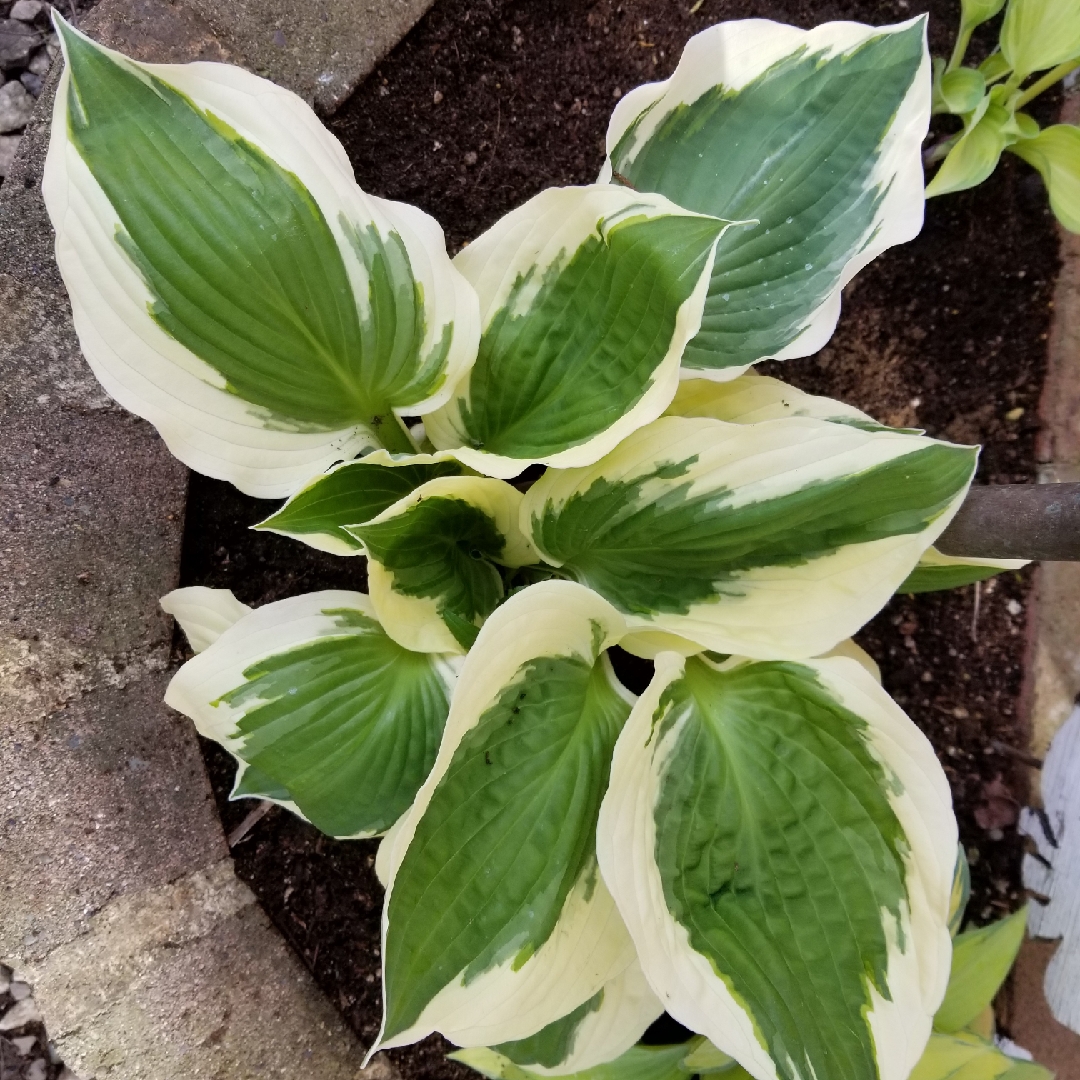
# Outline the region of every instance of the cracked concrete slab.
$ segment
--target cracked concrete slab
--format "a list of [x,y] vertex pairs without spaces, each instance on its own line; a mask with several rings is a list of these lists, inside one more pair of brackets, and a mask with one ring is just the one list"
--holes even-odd
[[87,933],[54,950],[41,963],[25,969],[61,1057],[84,1080],[120,1077],[174,1080],[204,1077],[257,1080],[278,1076],[356,1080],[361,1053],[334,1010],[321,994],[296,992],[308,983],[307,973],[283,943],[247,888],[235,878],[229,858],[174,882],[118,899],[97,916]]
[[333,111],[429,8],[434,0],[303,0],[236,0],[224,6],[215,0],[186,0],[214,29],[219,39],[237,54],[244,66],[289,88],[324,113]]
[[[191,725],[163,705],[173,628],[156,603],[177,581],[187,476],[149,425],[118,408],[101,392],[80,355],[63,286],[52,258],[52,234],[39,192],[55,69],[0,194],[0,953],[33,980],[37,1002],[64,1058],[82,1077],[243,1080],[281,1075],[355,1080],[361,1059],[360,1047],[233,871]],[[319,25],[304,39],[295,20],[284,30],[316,52],[301,65],[287,50],[262,57],[262,30],[277,8],[250,0],[238,5],[226,40],[201,13],[220,14],[197,0],[104,0],[81,24],[90,34],[140,59],[169,62],[203,59],[266,64],[266,74],[316,99],[316,75],[332,70],[324,103],[346,92],[429,4],[401,1],[376,8],[319,0],[304,7]]]

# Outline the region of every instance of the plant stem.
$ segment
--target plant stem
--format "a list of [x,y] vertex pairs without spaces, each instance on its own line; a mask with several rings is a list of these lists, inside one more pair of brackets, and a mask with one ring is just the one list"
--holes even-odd
[[946,157],[963,133],[961,132],[943,139],[929,147],[923,153],[923,162],[925,167],[929,167],[941,161]]
[[966,53],[974,27],[961,23],[953,50],[945,71],[950,72],[959,67]]
[[1021,108],[1040,94],[1080,66],[1080,57],[1076,57],[1061,64],[1052,69],[1021,93],[1014,103],[1014,108]]
[[417,452],[416,447],[404,426],[394,413],[388,409],[384,414],[373,419],[372,428],[383,447],[393,453],[413,454]]

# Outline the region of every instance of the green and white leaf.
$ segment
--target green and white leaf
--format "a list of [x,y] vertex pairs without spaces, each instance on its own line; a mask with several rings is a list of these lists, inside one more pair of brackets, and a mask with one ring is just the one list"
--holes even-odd
[[911,1074],[911,1080],[1053,1080],[1053,1072],[1031,1061],[1016,1059],[1005,1054],[991,1041],[969,1032],[945,1034],[935,1032],[931,1037],[924,1054]]
[[691,213],[661,197],[606,185],[547,189],[507,215],[455,258],[455,265],[479,293],[483,330],[477,362],[459,385],[449,406],[425,418],[426,431],[436,447],[454,450],[459,460],[487,475],[510,479],[532,463],[571,468],[594,462],[631,432],[659,416],[675,394],[683,349],[699,327],[716,241],[732,223]]
[[647,977],[672,1017],[704,1035],[758,1079],[905,1080],[922,1052],[948,979],[950,947],[947,919],[957,836],[947,781],[929,743],[861,665],[847,658],[758,663],[733,659],[722,665],[666,654],[657,658],[655,679],[635,707],[617,745],[596,836],[600,868],[630,931]]
[[237,781],[236,795],[265,795],[289,804],[324,832],[339,837],[371,836],[386,831],[408,808],[434,761],[446,719],[457,666],[454,657],[415,653],[401,648],[384,633],[366,594],[327,590],[268,604],[240,618],[204,651],[183,666],[168,686],[165,702],[191,718],[202,735],[221,744],[248,767]]
[[1080,56],[1080,6],[1065,0],[1009,0],[1000,38],[1002,52],[1018,76],[1025,77],[1034,72],[1051,68]]
[[1010,146],[1010,150],[1038,169],[1048,189],[1051,207],[1059,221],[1072,232],[1080,233],[1080,128],[1069,124],[1057,124],[1042,130],[1035,138],[1017,141]]
[[926,189],[926,198],[968,189],[981,183],[992,174],[1008,142],[1005,129],[1011,115],[999,104],[989,104],[978,120],[966,130],[949,152]]
[[461,475],[465,471],[459,463],[439,455],[392,455],[384,451],[376,451],[360,459],[340,463],[310,481],[288,499],[279,510],[254,526],[257,530],[273,532],[299,540],[316,549],[337,555],[351,556],[365,553],[363,542],[346,530],[346,526],[365,524],[426,482],[440,477]]
[[855,632],[882,607],[948,523],[965,496],[978,451],[892,431],[867,432],[845,425],[802,417],[740,425],[703,418],[665,417],[627,439],[616,451],[590,468],[547,473],[526,493],[521,520],[545,560],[595,590],[625,614],[630,629],[668,632],[717,652],[766,659],[791,659],[821,655]]
[[631,696],[618,684],[602,651],[626,630],[621,616],[599,596],[572,582],[548,581],[522,590],[497,609],[482,629],[463,666],[436,764],[379,864],[388,882],[383,918],[383,1025],[374,1050],[413,1042],[436,1030],[461,1046],[489,1046],[525,1038],[582,1005],[634,962],[634,948],[597,870],[594,845],[596,817],[607,782],[612,747],[631,706]]
[[202,653],[219,638],[223,632],[253,610],[239,601],[230,590],[195,586],[173,590],[160,599],[160,606],[179,623],[194,653]]
[[951,973],[945,997],[934,1019],[935,1030],[947,1033],[957,1032],[969,1025],[990,1005],[1012,967],[1024,938],[1027,921],[1026,906],[1011,915],[990,925],[960,933],[954,940]]
[[918,234],[924,216],[920,147],[928,128],[931,102],[931,72],[923,18],[879,29],[850,22],[826,23],[808,31],[760,19],[722,22],[692,37],[671,80],[633,89],[616,106],[607,134],[608,159],[600,179],[622,179],[642,191],[658,191],[686,208],[732,220],[756,220],[756,226],[731,230],[719,242],[700,332],[688,346],[682,364],[700,377],[731,378],[759,359],[801,357],[818,351],[832,335],[839,313],[842,286],[879,253]]
[[931,546],[924,552],[915,568],[895,591],[902,594],[927,592],[954,588],[984,580],[1006,570],[1017,570],[1028,564],[1026,560],[986,559],[945,555]]
[[[949,918],[949,929],[954,938],[959,933],[970,896],[971,886],[969,865],[965,849],[961,843],[958,848],[950,899]],[[954,967],[956,958],[954,953],[953,961]]]
[[732,423],[745,424],[796,416],[823,419],[867,430],[889,430],[862,411],[841,401],[808,394],[777,379],[760,375],[752,370],[728,382],[719,383],[708,379],[696,378],[683,380],[665,415],[689,417],[705,417]]
[[[654,1046],[640,1045],[632,1047],[615,1060],[571,1075],[576,1080],[686,1080],[689,1074],[682,1064],[686,1046],[680,1044],[669,1046]],[[495,1050],[487,1047],[476,1047],[454,1051],[447,1057],[468,1066],[491,1080],[532,1080],[542,1074],[533,1070],[523,1068]],[[734,1074],[730,1080],[739,1080]]]
[[419,415],[440,406],[475,357],[479,328],[476,295],[449,261],[438,224],[415,208],[368,196],[357,187],[345,151],[299,97],[236,67],[220,64],[140,65],[91,41],[56,17],[66,63],[56,96],[42,191],[57,234],[57,259],[72,301],[76,329],[90,367],[112,397],[156,426],[175,456],[202,473],[225,479],[256,497],[285,497],[314,474],[373,445],[409,451],[413,446],[393,414]]
[[505,595],[499,566],[516,567],[539,561],[531,542],[519,527],[522,493],[503,481],[486,477],[444,476],[426,482],[363,525],[346,527],[345,531],[364,544],[368,558],[368,584],[375,610],[388,635],[405,647],[423,652],[464,652],[472,645],[480,625]]
[[616,1060],[632,1047],[664,1010],[645,978],[636,957],[625,971],[608,983],[589,1000],[570,1013],[525,1039],[497,1045],[491,1048],[516,1064],[542,1076],[562,1076],[573,1075]]

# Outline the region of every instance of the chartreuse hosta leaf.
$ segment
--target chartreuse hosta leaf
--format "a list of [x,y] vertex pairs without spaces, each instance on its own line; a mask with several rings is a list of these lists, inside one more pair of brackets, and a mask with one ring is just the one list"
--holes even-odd
[[1072,232],[1080,233],[1080,128],[1070,124],[1058,124],[1044,129],[1034,138],[1017,141],[1010,147],[1011,151],[1038,169],[1047,187],[1052,208],[1059,221]]
[[509,214],[457,256],[454,263],[479,293],[483,329],[478,359],[445,408],[425,419],[426,431],[436,447],[454,450],[459,460],[488,475],[510,478],[533,462],[568,468],[594,462],[633,430],[661,415],[677,388],[680,355],[698,327],[717,239],[732,223],[690,213],[660,196],[602,185],[548,189]]
[[955,588],[988,578],[1006,570],[1015,570],[1027,565],[1027,561],[1002,559],[997,560],[945,555],[931,546],[924,552],[915,568],[897,589],[897,593],[917,593]]
[[1025,77],[1036,71],[1052,68],[1067,61],[1080,57],[1080,11],[1074,3],[1057,0],[1010,0],[1002,27],[1000,40],[1002,52],[1018,77]]
[[436,764],[407,815],[380,850],[380,873],[388,880],[383,919],[383,1024],[376,1047],[406,1044],[437,1030],[461,1046],[488,1046],[527,1038],[586,1003],[634,962],[634,949],[597,869],[594,844],[597,812],[607,783],[612,749],[631,708],[631,697],[615,680],[603,650],[626,630],[621,616],[599,596],[573,582],[550,581],[528,587],[512,597],[488,619],[463,665]]
[[285,496],[312,475],[368,446],[413,449],[395,414],[423,414],[440,405],[475,357],[479,328],[476,296],[447,258],[441,229],[416,208],[367,196],[357,186],[342,148],[298,97],[236,67],[215,64],[143,65],[105,49],[57,19],[66,65],[57,94],[42,191],[57,233],[57,259],[69,292],[82,349],[103,386],[118,402],[154,423],[174,453],[190,466],[262,497]]
[[572,1075],[615,1060],[631,1048],[664,1010],[649,985],[636,958],[624,972],[601,988],[594,996],[565,1016],[525,1039],[500,1044],[491,1048],[514,1063],[540,1075],[553,1076]]
[[590,468],[547,473],[525,494],[521,520],[544,559],[601,594],[623,613],[632,629],[672,633],[712,650],[773,660],[821,655],[857,630],[885,603],[954,514],[966,492],[975,464],[977,450],[887,431],[866,432],[843,424],[801,417],[747,424],[730,424],[707,418],[664,417],[628,438],[618,449]]
[[832,334],[839,312],[841,288],[863,265],[890,246],[913,238],[922,226],[923,200],[920,146],[929,125],[931,81],[923,18],[880,29],[849,22],[827,23],[807,31],[764,20],[731,21],[710,27],[689,40],[674,75],[665,82],[641,86],[624,97],[616,107],[607,133],[608,161],[601,176],[663,194],[686,208],[728,219],[755,219],[755,226],[730,230],[719,242],[700,331],[684,352],[683,367],[719,378],[730,377],[749,364],[768,357],[787,359],[817,352]]
[[987,926],[966,931],[954,939],[951,975],[945,997],[934,1019],[935,1030],[948,1033],[957,1032],[971,1024],[991,1003],[1013,965],[1024,937],[1027,921],[1026,907],[1006,918]]
[[797,662],[710,661],[662,653],[653,682],[634,708],[619,740],[596,834],[600,868],[636,945],[643,970],[670,1014],[710,1040],[759,1079],[904,1080],[922,1052],[948,978],[950,939],[946,923],[957,840],[947,781],[929,743],[861,665],[845,657]]
[[[687,1080],[691,1073],[683,1064],[687,1046],[682,1045],[658,1046],[635,1045],[614,1060],[571,1074],[574,1080]],[[544,1074],[534,1069],[521,1067],[494,1049],[483,1047],[457,1050],[447,1056],[466,1065],[492,1080],[528,1080]],[[730,1080],[738,1080],[737,1074],[732,1073]]]
[[234,795],[265,795],[291,804],[322,831],[335,836],[370,836],[385,831],[407,809],[434,761],[448,712],[456,664],[455,658],[404,650],[382,631],[366,594],[327,590],[272,603],[243,616],[179,671],[168,687],[165,701],[192,719],[201,734],[220,743],[247,766]]
[[505,596],[499,566],[516,567],[539,561],[534,548],[519,526],[522,493],[502,480],[473,476],[442,476],[421,485],[366,523],[343,530],[364,544],[368,558],[368,583],[374,607],[388,635],[409,649],[432,652],[464,652],[472,645],[481,623]]
[[911,1080],[1053,1080],[1053,1074],[1047,1069],[1031,1061],[1016,1059],[1005,1054],[990,1040],[969,1032],[959,1032],[954,1034],[933,1033],[922,1057],[911,1073]]
[[364,544],[345,527],[365,524],[428,481],[442,477],[462,475],[463,467],[453,460],[438,460],[432,455],[391,456],[384,451],[377,451],[361,459],[340,463],[311,481],[290,497],[280,509],[258,524],[254,528],[286,535],[330,554],[350,556],[364,553]]

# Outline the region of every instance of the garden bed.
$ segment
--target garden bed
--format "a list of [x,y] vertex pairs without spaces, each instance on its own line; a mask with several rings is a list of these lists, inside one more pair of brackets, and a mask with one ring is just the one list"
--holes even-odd
[[[769,17],[805,26],[837,17],[881,24],[909,17],[924,7],[912,0],[811,3],[803,0],[730,3],[653,0],[631,3],[551,2],[539,5],[441,0],[331,120],[366,191],[418,204],[442,222],[452,252],[523,200],[547,185],[589,182],[600,169],[607,118],[618,96],[638,83],[668,75],[689,35],[721,18]],[[924,427],[932,436],[985,445],[978,479],[998,483],[1030,482],[1035,478],[1035,439],[1059,244],[1040,180],[1021,162],[1008,158],[990,181],[974,191],[931,202],[920,238],[879,258],[848,287],[838,332],[818,356],[764,367],[804,389],[844,399],[889,424]],[[1026,801],[1026,731],[1021,707],[1030,571],[950,592],[895,598],[858,638],[882,667],[885,686],[931,738],[952,785],[963,840],[972,866],[972,918],[986,922],[1019,905],[1021,842],[1013,826],[1015,806]],[[364,1042],[373,1040],[379,1025],[379,917],[383,895],[372,870],[377,842],[335,842],[276,808],[233,850],[238,871]],[[231,588],[246,603],[259,604],[319,588],[365,588],[363,563],[326,556],[277,536],[246,531],[269,510],[225,484],[192,476],[181,582]],[[407,1077],[458,1077],[466,1071],[444,1060],[438,1039],[389,1054]],[[232,761],[213,744],[203,744],[226,830],[236,828],[254,804],[227,802]],[[950,47],[959,4],[931,3],[931,50],[939,56]]]

